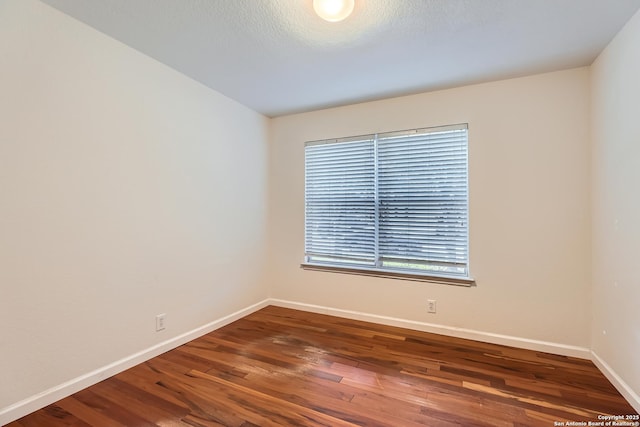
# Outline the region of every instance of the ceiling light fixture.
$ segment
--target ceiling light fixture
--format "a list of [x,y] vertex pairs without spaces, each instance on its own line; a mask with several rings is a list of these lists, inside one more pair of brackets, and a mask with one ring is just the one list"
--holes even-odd
[[313,7],[317,15],[323,19],[330,22],[336,22],[341,21],[348,17],[353,12],[355,0],[313,0]]

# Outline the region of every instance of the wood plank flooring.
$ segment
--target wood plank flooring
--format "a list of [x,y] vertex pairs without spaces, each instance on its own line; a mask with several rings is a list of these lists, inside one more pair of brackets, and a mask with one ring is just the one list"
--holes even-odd
[[56,426],[182,426],[201,427],[224,426],[394,426],[553,426],[557,423],[598,421],[598,415],[628,415],[637,414],[590,361],[512,348],[270,306],[222,328],[75,394],[10,424],[9,427]]

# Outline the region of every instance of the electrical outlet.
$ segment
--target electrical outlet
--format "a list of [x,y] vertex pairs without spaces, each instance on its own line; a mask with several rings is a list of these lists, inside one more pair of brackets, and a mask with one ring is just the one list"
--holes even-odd
[[166,325],[166,314],[162,313],[164,314],[160,314],[156,315],[156,331],[160,331],[165,329]]
[[428,313],[436,313],[436,300],[428,300],[427,303],[427,309]]

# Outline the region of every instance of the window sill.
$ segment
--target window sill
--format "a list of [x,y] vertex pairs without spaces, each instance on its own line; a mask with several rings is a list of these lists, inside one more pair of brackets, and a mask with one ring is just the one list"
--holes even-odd
[[306,270],[338,273],[370,276],[375,277],[426,282],[467,287],[471,287],[476,285],[475,280],[471,278],[450,276],[444,276],[404,272],[400,271],[375,269],[333,266],[321,264],[316,264],[302,263],[301,268]]

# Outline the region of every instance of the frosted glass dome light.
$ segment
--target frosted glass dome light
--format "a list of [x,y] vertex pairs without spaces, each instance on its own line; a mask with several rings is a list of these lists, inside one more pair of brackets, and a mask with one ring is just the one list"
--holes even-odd
[[341,21],[348,17],[353,12],[355,0],[313,0],[313,7],[316,13],[323,19],[330,22],[336,22]]

